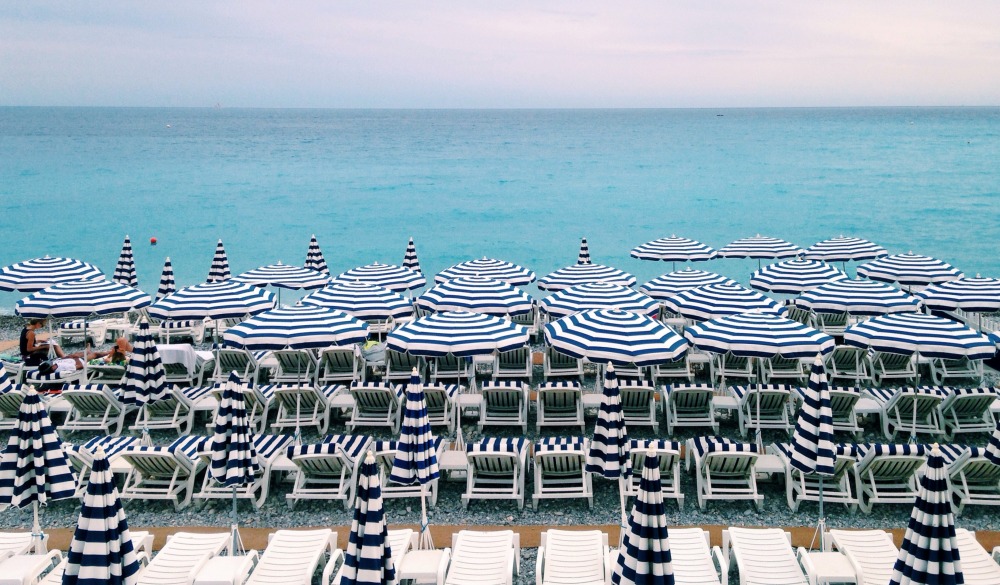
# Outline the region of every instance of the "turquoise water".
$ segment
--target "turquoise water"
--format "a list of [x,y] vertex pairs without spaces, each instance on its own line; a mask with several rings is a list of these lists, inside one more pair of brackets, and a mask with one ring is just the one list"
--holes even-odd
[[[525,264],[541,275],[575,261],[580,236],[588,237],[594,261],[631,271],[641,282],[669,270],[670,265],[632,260],[627,251],[644,241],[677,233],[719,247],[734,239],[759,233],[784,238],[802,246],[840,234],[870,238],[893,252],[912,251],[945,259],[970,274],[1000,276],[1000,108],[451,111],[0,108],[0,266],[40,255],[67,255],[92,261],[111,274],[125,233],[132,235],[141,287],[154,292],[164,257],[171,256],[179,285],[204,281],[218,237],[224,240],[234,273],[275,261],[302,264],[310,235],[315,232],[333,272],[374,261],[401,263],[408,236],[414,236],[424,272],[431,274],[459,261],[486,255]],[[719,260],[698,265],[746,282],[755,261]],[[0,307],[10,308],[17,295],[4,295]]]

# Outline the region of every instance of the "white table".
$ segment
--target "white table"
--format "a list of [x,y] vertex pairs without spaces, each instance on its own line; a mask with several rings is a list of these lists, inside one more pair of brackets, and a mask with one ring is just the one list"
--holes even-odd
[[811,582],[817,585],[846,584],[857,584],[857,576],[850,562],[845,555],[839,552],[811,552],[800,553],[800,557],[809,577]]
[[411,580],[415,583],[438,583],[438,575],[444,575],[450,559],[450,553],[446,550],[414,550],[406,553],[397,572],[398,581]]
[[256,557],[256,551],[244,556],[215,556],[208,560],[197,574],[193,582],[194,585],[242,585],[247,578],[254,564]]
[[754,469],[757,474],[785,474],[785,468],[781,460],[777,455],[767,453],[759,455],[755,464]]
[[464,393],[459,394],[455,401],[458,409],[458,413],[459,423],[465,409],[471,409],[475,410],[478,416],[481,414],[484,402],[483,396],[480,394],[468,393]]

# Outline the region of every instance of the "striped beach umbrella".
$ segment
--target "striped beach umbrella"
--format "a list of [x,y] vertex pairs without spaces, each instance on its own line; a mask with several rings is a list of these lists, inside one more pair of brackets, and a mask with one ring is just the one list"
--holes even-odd
[[652,449],[645,457],[639,488],[617,557],[612,576],[612,583],[636,585],[652,583],[671,585],[675,583],[672,564],[668,529],[660,479],[659,458]]
[[776,259],[794,257],[803,253],[802,249],[784,240],[758,234],[754,236],[736,240],[726,245],[718,251],[718,256],[725,258]]
[[102,448],[98,448],[93,461],[76,528],[68,550],[62,581],[63,585],[129,585],[137,583],[141,566],[133,544],[126,516],[121,504],[108,458]]
[[75,259],[44,256],[3,267],[0,271],[0,291],[36,292],[56,284],[82,280],[101,279],[105,276],[101,271],[91,264]]
[[121,251],[112,280],[117,283],[132,287],[138,287],[138,281],[135,267],[132,247],[130,239],[126,234]]
[[844,342],[855,347],[870,348],[876,351],[908,355],[916,353],[920,356],[949,359],[967,358],[974,360],[991,358],[996,352],[996,346],[988,337],[958,322],[943,318],[919,313],[901,313],[881,316],[847,327],[844,334]]
[[375,285],[358,281],[354,282],[333,281],[323,288],[311,293],[300,300],[300,304],[339,310],[361,319],[370,320],[383,320],[391,318],[401,318],[413,316],[413,300],[402,296],[394,291]]
[[889,283],[896,283],[908,286],[924,286],[930,284],[954,280],[964,277],[963,273],[949,264],[934,258],[911,253],[886,256],[858,266],[857,271],[858,276]]
[[168,393],[165,370],[147,319],[142,318],[139,323],[139,327],[133,346],[132,354],[127,367],[126,378],[122,393],[122,400],[125,404],[143,408],[167,397]]
[[426,284],[426,280],[422,274],[402,267],[376,262],[365,266],[357,267],[342,273],[335,278],[336,281],[347,282],[362,282],[375,285],[395,291],[404,291],[419,288]]
[[598,282],[579,285],[562,290],[538,301],[539,309],[554,318],[561,317],[593,309],[619,309],[646,315],[655,315],[659,309],[658,303],[653,299],[635,290],[619,285],[603,282]]
[[935,445],[932,449],[920,481],[920,486],[903,539],[889,585],[960,585],[965,582],[958,547],[948,476],[940,449]]
[[426,291],[415,300],[415,305],[433,312],[464,311],[500,316],[525,314],[533,310],[533,302],[530,296],[519,289],[502,281],[480,276],[470,276],[452,279],[438,284]]
[[794,305],[819,313],[847,313],[855,315],[878,315],[905,312],[917,312],[920,307],[919,299],[887,284],[864,279],[844,279],[825,284],[804,293],[794,301]]
[[4,366],[2,362],[0,362],[0,396],[16,388],[14,382]]
[[419,261],[413,238],[410,236],[405,252],[402,267],[418,273],[422,273]]
[[595,425],[594,433],[586,460],[585,471],[609,479],[613,479],[618,481],[621,510],[621,527],[626,527],[625,496],[624,483],[631,473],[630,444],[627,430],[621,406],[619,386],[613,364],[609,363],[605,371],[601,405]]
[[796,258],[791,260],[783,261],[760,268],[752,274],[750,282],[752,288],[773,293],[794,294],[799,294],[833,281],[848,278],[845,273],[820,261]]
[[811,368],[808,385],[802,394],[803,404],[799,410],[792,438],[791,465],[805,475],[811,475],[818,478],[819,486],[818,494],[820,550],[825,550],[823,543],[825,524],[823,505],[823,486],[825,478],[834,476],[836,457],[833,429],[831,401],[828,382],[822,359],[817,356]]
[[243,348],[250,350],[318,349],[336,345],[347,345],[364,342],[368,335],[368,324],[340,311],[317,306],[295,306],[272,309],[258,314],[226,330],[222,338],[226,346]]
[[125,285],[101,279],[97,280],[76,281],[57,284],[36,292],[16,302],[15,311],[18,315],[28,318],[67,318],[120,313],[149,306],[151,302],[150,296],[139,290]]
[[22,508],[32,505],[34,522],[32,532],[39,538],[35,546],[38,553],[44,553],[44,536],[41,531],[38,515],[39,506],[46,506],[49,502],[76,497],[76,478],[65,456],[62,443],[53,426],[40,397],[32,386],[28,388],[18,413],[17,422],[9,437],[0,465],[0,510],[9,507]]
[[229,280],[231,275],[228,257],[221,239],[219,239],[217,244],[208,276],[206,282],[220,282]]
[[915,294],[923,299],[924,304],[930,309],[940,311],[950,311],[958,309],[969,312],[995,312],[1000,311],[1000,279],[992,278],[984,278],[977,274],[975,278],[963,278],[930,285],[926,289]]
[[329,272],[327,264],[319,245],[316,237],[313,233],[311,237],[305,260],[304,267],[321,273],[328,274]]
[[631,274],[615,268],[599,264],[586,263],[568,266],[555,271],[540,279],[537,284],[539,290],[558,291],[583,284],[598,283],[605,283],[628,287],[635,284],[636,278]]
[[489,354],[508,351],[528,345],[528,332],[527,328],[498,317],[471,312],[446,312],[427,315],[397,328],[387,335],[386,348],[401,352],[407,352],[413,355],[429,357],[440,357],[450,354],[460,357]]
[[151,317],[162,319],[198,319],[207,318],[212,319],[241,318],[275,308],[275,295],[265,289],[239,282],[224,281],[204,283],[183,288],[153,303],[147,311]]
[[987,446],[985,450],[985,457],[991,462],[996,465],[1000,465],[1000,421],[998,421],[997,426],[991,435]]
[[697,270],[687,267],[682,270],[675,271],[662,275],[639,286],[638,290],[657,300],[663,300],[688,290],[714,284],[736,285],[735,281],[712,272]]
[[736,356],[767,358],[778,356],[789,358],[800,358],[831,353],[835,344],[834,339],[828,335],[801,323],[777,315],[757,313],[746,313],[718,318],[691,325],[685,329],[684,335],[691,344],[705,351],[720,354],[731,352]]
[[688,347],[687,342],[672,330],[661,323],[647,316],[621,310],[589,310],[562,318],[544,327],[545,342],[564,354],[598,363],[610,362],[621,366],[631,364],[645,366],[673,361],[683,356]]
[[716,284],[688,290],[663,300],[663,304],[666,309],[691,320],[702,321],[754,311],[764,313],[781,315],[787,311],[786,307],[779,305],[776,301],[758,292],[746,288],[738,284]]
[[806,259],[828,262],[843,262],[875,259],[887,256],[888,252],[883,248],[866,239],[841,236],[818,242],[806,249],[803,255]]
[[156,296],[157,301],[172,293],[176,292],[176,288],[173,270],[171,261],[168,256],[165,260]]
[[435,282],[440,283],[457,278],[471,276],[481,276],[503,281],[513,286],[522,286],[534,282],[536,278],[535,273],[521,266],[505,261],[483,257],[485,258],[462,262],[440,272],[435,278]]
[[578,265],[589,264],[591,263],[591,257],[589,249],[589,245],[585,237],[581,239],[580,248],[578,254],[577,263]]
[[258,286],[271,286],[294,290],[309,290],[321,288],[330,281],[330,276],[312,269],[282,264],[280,261],[274,264],[259,267],[236,276],[232,280]]
[[[406,396],[399,436],[396,442],[396,455],[390,471],[389,480],[404,485],[416,485],[425,486],[441,477],[434,447],[434,439],[428,417],[426,402],[421,379],[416,368],[413,368],[406,390]],[[421,489],[421,508],[420,547],[426,549],[434,549],[428,526],[424,489]]]
[[642,260],[677,262],[695,261],[705,261],[713,259],[717,256],[716,250],[700,242],[687,238],[672,235],[669,237],[657,239],[635,247],[630,253],[632,257]]
[[388,538],[388,531],[385,517],[378,468],[374,457],[370,451],[365,457],[359,468],[354,512],[342,569],[340,583],[344,585],[382,585],[395,582],[395,570]]

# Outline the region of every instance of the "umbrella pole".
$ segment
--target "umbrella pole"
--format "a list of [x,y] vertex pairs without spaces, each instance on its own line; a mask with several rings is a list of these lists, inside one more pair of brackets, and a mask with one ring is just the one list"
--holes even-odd
[[427,516],[424,486],[421,486],[420,503],[421,501],[421,521],[418,548],[424,550],[431,550],[435,549],[432,537],[429,531],[429,524]]
[[88,339],[87,334],[87,319],[88,318],[84,317],[83,322],[83,337],[84,345],[83,358],[82,362],[83,364],[84,380],[85,384],[88,376],[87,373],[88,360],[87,351],[87,343]]
[[232,540],[230,556],[236,556],[238,552],[242,552],[242,548],[238,531],[237,512],[237,485],[232,485],[232,520],[231,524]]
[[818,503],[819,513],[818,525],[817,529],[819,533],[820,552],[825,552],[825,544],[824,539],[825,527],[824,504],[823,492],[824,490],[824,478],[821,474],[819,478],[819,489],[818,493],[819,497]]
[[626,509],[625,487],[624,484],[625,480],[623,476],[619,475],[618,480],[619,495],[621,514],[619,537],[619,546],[621,548],[626,531],[627,522]]
[[37,499],[32,502],[33,514],[33,524],[32,533],[33,539],[37,539],[35,543],[35,550],[36,554],[46,554],[46,549],[44,535],[40,527],[39,514],[39,505]]
[[762,435],[760,415],[760,404],[763,388],[763,358],[758,358],[758,378],[756,402],[756,445],[759,453],[763,454]]
[[917,385],[919,382],[919,352],[915,352],[915,369],[917,373],[917,376],[915,380],[913,402],[913,408],[911,434],[909,441],[910,444],[917,444],[917,404],[918,400]]

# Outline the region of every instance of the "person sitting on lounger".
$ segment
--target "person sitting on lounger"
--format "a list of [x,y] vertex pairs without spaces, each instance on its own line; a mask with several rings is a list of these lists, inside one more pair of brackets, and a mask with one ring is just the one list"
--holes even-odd
[[38,340],[36,335],[37,331],[45,325],[47,319],[32,319],[25,325],[20,334],[20,340],[19,345],[21,357],[23,362],[26,366],[35,367],[47,359],[51,348],[56,357],[61,358],[65,357],[62,348],[56,344],[45,341]]
[[90,359],[89,363],[92,365],[106,365],[127,366],[133,347],[125,337],[118,337],[110,350],[102,352],[92,352],[88,347],[87,354]]

